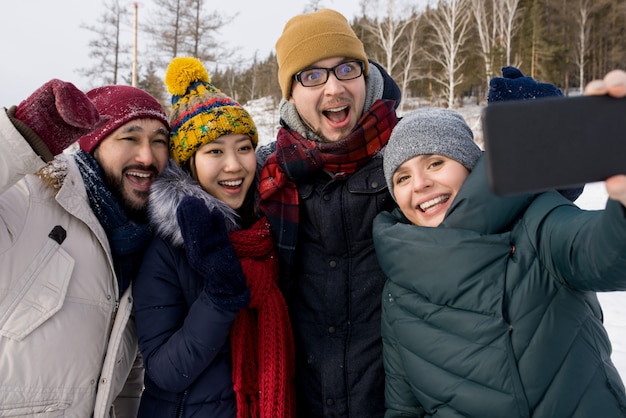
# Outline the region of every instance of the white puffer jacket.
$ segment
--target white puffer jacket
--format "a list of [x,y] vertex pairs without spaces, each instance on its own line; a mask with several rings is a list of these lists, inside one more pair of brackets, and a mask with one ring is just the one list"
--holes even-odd
[[45,165],[11,123],[5,113],[0,108],[0,417],[135,417],[144,379],[142,365],[137,353],[137,339],[131,314],[132,302],[130,287],[120,299],[109,246],[104,230],[90,208],[82,178],[72,156],[62,156],[46,167],[46,176],[32,175]]

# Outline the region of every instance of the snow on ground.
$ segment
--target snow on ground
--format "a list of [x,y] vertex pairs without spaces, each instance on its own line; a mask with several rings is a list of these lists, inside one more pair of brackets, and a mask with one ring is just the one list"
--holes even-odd
[[[622,378],[626,381],[626,292],[610,292],[608,293],[599,293],[598,298],[603,308],[604,316],[604,323],[613,347],[612,359]],[[251,114],[259,131],[259,145],[266,144],[274,140],[279,127],[278,102],[270,98],[262,98],[243,105]],[[582,194],[575,203],[583,209],[592,210],[604,209],[606,204],[607,196],[604,184],[600,182],[586,185]],[[481,123],[480,116],[482,109],[480,105],[467,104],[455,110],[462,114],[474,132],[476,142],[483,148]]]

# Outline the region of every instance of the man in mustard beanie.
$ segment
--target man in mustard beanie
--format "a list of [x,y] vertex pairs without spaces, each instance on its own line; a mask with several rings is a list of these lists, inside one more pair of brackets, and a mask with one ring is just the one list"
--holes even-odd
[[318,12],[296,16],[287,23],[281,36],[276,44],[277,57],[279,68],[279,82],[284,98],[288,100],[291,94],[291,88],[294,74],[319,60],[333,56],[355,58],[364,64],[363,72],[366,77],[369,71],[369,66],[363,45],[350,26],[344,16],[333,10],[323,9]]
[[382,151],[397,121],[395,110],[400,101],[400,91],[396,83],[380,65],[368,59],[363,45],[344,16],[333,10],[325,9],[296,16],[288,22],[276,44],[278,75],[283,97],[279,106],[281,125],[276,142],[257,149],[257,154],[265,161],[260,180],[261,207],[269,219],[281,256],[285,294],[290,309],[296,344],[296,365],[299,417],[382,417],[384,413],[384,376],[380,330],[380,298],[385,279],[378,265],[373,248],[371,229],[373,218],[382,210],[390,210],[396,206],[388,191],[382,167]]

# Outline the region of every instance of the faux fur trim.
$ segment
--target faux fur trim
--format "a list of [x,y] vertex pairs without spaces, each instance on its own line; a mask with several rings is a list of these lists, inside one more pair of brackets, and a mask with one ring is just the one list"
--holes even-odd
[[55,195],[61,189],[68,172],[68,163],[66,154],[62,154],[57,156],[36,172],[35,175],[40,178],[41,181],[52,190]]
[[219,210],[224,214],[227,229],[231,231],[239,228],[235,211],[223,202],[215,198],[203,190],[197,182],[174,162],[170,160],[168,165],[151,187],[148,209],[150,224],[156,235],[178,247],[183,245],[183,238],[177,220],[176,212],[178,205],[184,196],[194,196],[203,200],[210,211]]

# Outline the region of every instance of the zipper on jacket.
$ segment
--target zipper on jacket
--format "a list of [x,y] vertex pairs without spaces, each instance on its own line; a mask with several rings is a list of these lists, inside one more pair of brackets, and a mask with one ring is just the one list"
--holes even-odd
[[111,335],[114,325],[116,318],[117,313],[119,309],[119,305],[120,305],[119,299],[116,299],[116,301],[114,307],[114,308],[111,314],[111,318],[109,332],[109,336]]
[[186,389],[180,396],[178,404],[176,408],[175,417],[178,418],[182,417],[186,396],[188,392]]

